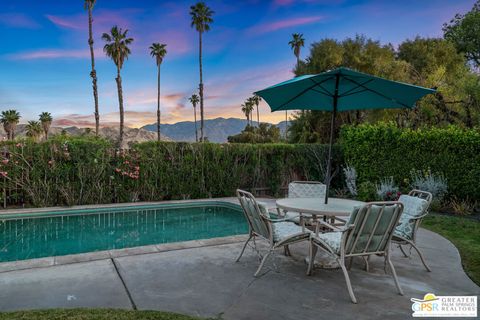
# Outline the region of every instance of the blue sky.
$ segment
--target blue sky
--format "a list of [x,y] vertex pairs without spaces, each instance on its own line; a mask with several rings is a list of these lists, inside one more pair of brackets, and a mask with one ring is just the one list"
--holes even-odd
[[[296,60],[288,45],[292,32],[304,33],[306,44],[301,57],[307,56],[310,43],[327,37],[341,39],[361,34],[382,42],[396,44],[419,35],[425,37],[437,37],[442,35],[441,26],[459,12],[466,12],[473,6],[474,0],[404,0],[400,1],[378,0],[274,0],[216,1],[205,1],[215,12],[212,30],[204,36],[204,70],[206,118],[225,117],[243,117],[239,106],[252,92],[292,77],[291,71]],[[2,39],[0,50],[0,110],[14,108],[20,111],[23,117],[22,122],[33,119],[42,111],[50,111],[55,119],[55,125],[92,126],[94,119],[87,38],[88,34],[87,15],[83,8],[83,1],[40,0],[16,0],[3,3],[0,12],[0,32]],[[101,118],[103,125],[114,125],[118,120],[118,104],[115,80],[115,66],[102,52],[103,45],[100,36],[114,25],[129,29],[129,35],[135,39],[131,56],[122,70],[127,125],[133,127],[155,122],[156,94],[156,66],[147,49],[152,42],[166,42],[168,53],[162,65],[162,106],[163,122],[168,123],[193,119],[193,110],[186,100],[198,85],[198,35],[190,26],[189,7],[194,1],[118,0],[114,1],[98,0],[94,12],[94,29]],[[261,105],[261,120],[276,122],[283,120],[282,113],[271,113],[266,105]]]

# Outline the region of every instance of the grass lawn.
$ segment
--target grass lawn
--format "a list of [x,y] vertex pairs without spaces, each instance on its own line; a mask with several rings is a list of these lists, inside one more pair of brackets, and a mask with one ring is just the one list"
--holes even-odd
[[480,221],[468,218],[453,216],[431,214],[423,220],[421,227],[428,229],[437,233],[450,240],[457,248],[461,256],[463,268],[469,276],[476,284],[480,285]]
[[154,311],[135,311],[108,309],[53,309],[49,310],[29,311],[7,312],[9,313],[0,313],[0,320],[9,319],[15,320],[19,319],[48,320],[58,320],[62,319],[77,320],[89,320],[91,319],[108,320],[112,319],[117,320],[166,320],[198,320],[201,318],[198,318],[166,312]]

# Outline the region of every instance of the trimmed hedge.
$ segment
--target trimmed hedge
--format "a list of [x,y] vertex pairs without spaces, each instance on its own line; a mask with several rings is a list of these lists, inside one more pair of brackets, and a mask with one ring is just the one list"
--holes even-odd
[[340,142],[346,162],[356,168],[358,175],[359,183],[366,181],[378,182],[380,178],[392,176],[397,183],[406,189],[410,188],[409,181],[411,170],[430,170],[434,173],[441,174],[447,179],[449,195],[473,200],[480,199],[480,133],[477,129],[471,130],[464,130],[457,127],[421,129],[417,130],[400,129],[391,124],[382,124],[378,125],[362,125],[355,127],[342,127]]
[[[237,188],[257,191],[261,189],[272,195],[280,196],[290,180],[298,179],[323,180],[323,166],[326,162],[327,147],[323,145],[254,144],[221,144],[205,143],[201,144],[181,143],[164,143],[150,142],[137,144],[127,151],[115,151],[111,143],[102,139],[65,137],[58,136],[45,142],[37,143],[27,141],[21,142],[7,142],[2,144],[2,162],[0,166],[0,172],[8,172],[2,183],[7,204],[42,206],[88,204],[139,201],[149,201],[234,196]],[[335,157],[341,163],[341,153],[335,147]]]

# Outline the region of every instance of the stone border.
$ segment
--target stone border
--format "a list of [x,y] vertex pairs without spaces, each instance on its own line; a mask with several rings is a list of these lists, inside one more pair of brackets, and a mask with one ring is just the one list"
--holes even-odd
[[221,245],[242,242],[247,239],[247,235],[238,235],[216,238],[179,242],[175,242],[162,244],[133,247],[121,249],[108,250],[59,256],[55,256],[42,258],[14,261],[0,263],[0,273],[37,268],[42,268],[60,265],[65,265],[84,262],[129,256],[149,254],[186,249]]

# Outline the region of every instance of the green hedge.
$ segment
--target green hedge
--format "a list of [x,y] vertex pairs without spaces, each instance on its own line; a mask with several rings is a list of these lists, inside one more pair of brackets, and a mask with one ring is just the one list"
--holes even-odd
[[379,125],[362,125],[355,127],[342,127],[340,143],[342,147],[345,161],[357,169],[359,182],[367,181],[378,182],[380,178],[393,176],[396,182],[408,190],[411,169],[424,170],[430,169],[434,173],[443,175],[447,180],[450,195],[461,198],[480,199],[480,132],[476,130],[464,130],[457,127],[421,129],[417,130],[400,129],[390,124],[383,124]]
[[[1,179],[7,204],[42,206],[88,204],[139,201],[149,201],[234,196],[236,188],[243,188],[248,190],[265,189],[267,193],[276,196],[281,195],[288,182],[295,179],[322,180],[327,148],[321,145],[257,144],[222,144],[160,143],[152,142],[136,144],[130,150],[117,152],[110,143],[102,139],[63,137],[59,136],[42,143],[35,143],[30,141],[2,143],[2,162],[0,172],[7,172],[6,178]],[[341,155],[337,147],[334,157],[341,163]]]

